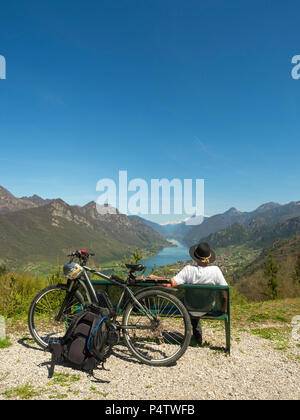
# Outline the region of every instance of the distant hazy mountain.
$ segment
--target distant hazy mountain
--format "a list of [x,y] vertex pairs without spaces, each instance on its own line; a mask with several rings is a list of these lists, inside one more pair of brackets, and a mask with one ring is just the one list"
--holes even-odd
[[215,215],[206,219],[199,225],[193,226],[183,239],[188,245],[192,245],[198,242],[203,238],[213,233],[223,229],[229,226],[242,218],[242,213],[235,209],[236,208],[232,208],[224,213]]
[[102,262],[118,259],[133,251],[136,247],[149,250],[157,250],[169,244],[160,234],[137,218],[129,218],[117,211],[116,214],[99,214],[96,209],[96,203],[92,202],[82,207],[69,205],[60,199],[46,201],[36,196],[18,199],[1,187],[0,194],[0,207],[3,211],[0,215],[0,250],[1,260],[9,261],[19,264],[29,262],[48,262],[55,263],[58,255],[63,262],[67,253],[75,249],[86,249],[93,250],[96,255],[93,261]]
[[129,218],[134,217],[136,217],[149,226],[157,232],[164,236],[165,238],[174,239],[179,240],[177,241],[182,241],[183,239],[194,226],[189,226],[188,224],[187,226],[185,222],[169,223],[163,225],[150,221],[139,216],[129,216]]
[[248,247],[259,248],[270,246],[276,239],[283,238],[288,238],[296,235],[300,235],[300,216],[298,217],[293,217],[279,223],[268,223],[262,218],[253,219],[249,225],[243,225],[239,223],[235,223],[229,227],[225,229],[212,234],[205,238],[203,238],[203,241],[207,241],[213,248],[224,248],[234,244],[235,246],[242,245],[247,245]]
[[[260,206],[255,210],[251,212],[241,212],[234,208],[230,209],[224,213],[213,216],[204,220],[202,224],[193,227],[184,238],[184,240],[189,246],[208,237],[210,235],[223,230],[237,223],[246,227],[255,222],[256,225],[274,225],[294,217],[300,216],[300,201],[282,205],[275,203],[267,203]],[[240,227],[236,227],[235,230],[239,229],[239,235],[245,235],[247,232]],[[229,243],[232,239],[228,239]]]

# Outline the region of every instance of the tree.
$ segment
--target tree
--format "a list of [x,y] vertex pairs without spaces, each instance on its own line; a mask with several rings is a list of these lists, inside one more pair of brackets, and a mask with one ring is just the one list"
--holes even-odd
[[297,257],[294,270],[292,274],[293,283],[296,285],[299,285],[300,283],[300,252]]
[[272,298],[272,299],[276,299],[278,296],[278,291],[279,293],[277,279],[278,269],[275,263],[274,258],[272,252],[270,252],[267,262],[264,265],[264,274],[268,281],[268,288],[271,294]]
[[[119,269],[115,268],[113,272],[124,280],[127,277],[128,271],[126,268],[126,264],[139,264],[142,259],[143,259],[143,255],[142,251],[137,248],[136,248],[134,252],[128,257],[124,256],[121,263],[121,267]],[[145,269],[138,273],[142,275],[145,271]]]
[[[136,249],[132,254],[130,261],[131,264],[139,264],[142,259],[143,259],[143,255],[142,251],[137,248]],[[126,262],[126,259],[125,260]]]

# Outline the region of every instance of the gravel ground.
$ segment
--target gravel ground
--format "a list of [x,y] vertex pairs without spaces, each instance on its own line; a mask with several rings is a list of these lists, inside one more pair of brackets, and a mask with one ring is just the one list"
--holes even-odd
[[106,370],[95,370],[95,378],[89,377],[85,373],[57,364],[55,368],[55,376],[48,380],[48,371],[50,355],[42,351],[30,340],[28,333],[21,336],[9,336],[13,345],[0,351],[0,400],[13,399],[69,399],[134,400],[147,399],[162,400],[241,399],[300,399],[300,373],[299,348],[295,345],[286,350],[275,350],[269,341],[244,331],[233,332],[232,353],[229,357],[218,347],[224,344],[224,332],[214,328],[206,329],[204,339],[213,344],[209,347],[189,347],[187,351],[175,366],[169,367],[154,368],[140,363],[134,359],[125,346],[119,345],[115,347],[114,354],[107,361],[105,365]]

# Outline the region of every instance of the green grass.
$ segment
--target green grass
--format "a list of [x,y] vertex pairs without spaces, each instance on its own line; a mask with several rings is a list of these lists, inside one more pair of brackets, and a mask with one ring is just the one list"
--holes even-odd
[[[68,397],[68,393],[72,393],[75,395],[77,395],[79,391],[75,391],[71,389],[72,384],[80,380],[80,376],[73,374],[55,373],[51,381],[47,383],[48,388],[41,388],[43,387],[34,388],[34,386],[28,382],[22,386],[15,387],[8,389],[2,393],[7,399],[17,399],[26,400],[34,398],[34,397],[43,396],[43,398],[56,399],[63,399]],[[0,377],[0,381],[2,380],[4,381],[7,376],[7,374]],[[56,386],[64,388],[64,392],[61,392],[59,388],[56,390]]]
[[[80,380],[80,376],[62,373],[55,373],[51,381],[46,384],[52,388],[44,388],[40,387],[36,388],[29,382],[22,386],[15,387],[8,389],[2,393],[7,399],[17,399],[26,400],[41,396],[44,398],[55,399],[64,399],[68,397],[68,393],[72,393],[75,395],[77,395],[79,391],[75,391],[71,389],[71,384]],[[66,392],[61,392],[60,390],[55,388],[58,384],[59,387],[68,387],[68,389],[64,390]],[[7,374],[0,377],[0,381],[2,380],[4,381],[7,376]]]
[[50,386],[59,384],[60,386],[65,387],[70,386],[70,384],[76,382],[80,380],[80,376],[73,374],[73,375],[62,373],[54,373],[52,380],[46,385]]
[[251,330],[251,333],[255,335],[258,335],[263,338],[269,340],[282,340],[283,336],[282,337],[282,332],[280,329],[273,327],[270,327],[266,328],[260,328]]
[[251,315],[248,319],[249,322],[258,322],[268,320],[270,319],[268,312],[263,312],[265,313],[259,313]]
[[91,386],[90,388],[90,392],[91,391],[95,394],[97,394],[103,396],[105,399],[108,395],[109,394],[101,391],[98,391],[95,386]]
[[3,373],[5,374],[0,374],[0,382],[4,381],[9,375],[9,373]]
[[20,387],[15,387],[8,390],[2,393],[5,397],[9,399],[13,399],[17,398],[23,400],[31,399],[33,397],[40,395],[41,392],[34,389],[34,388],[30,383],[26,383],[24,386]]
[[3,349],[11,346],[13,344],[10,341],[9,337],[5,337],[4,339],[0,339],[0,349]]
[[252,334],[257,335],[266,340],[268,340],[272,343],[275,350],[284,351],[288,350],[290,342],[289,337],[291,328],[286,328],[267,327],[263,328],[259,328],[250,330]]
[[67,398],[68,396],[67,394],[59,393],[51,395],[48,396],[49,399],[55,399],[55,400]]
[[232,304],[231,315],[233,325],[242,328],[245,326],[251,327],[256,324],[290,324],[293,317],[296,315],[300,314],[300,297],[295,298],[291,298],[276,300],[270,300],[262,302],[249,302],[239,305]]

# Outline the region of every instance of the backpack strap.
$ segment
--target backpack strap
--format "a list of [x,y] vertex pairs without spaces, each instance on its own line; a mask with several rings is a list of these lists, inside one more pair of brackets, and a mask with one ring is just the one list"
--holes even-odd
[[63,348],[60,342],[53,342],[55,343],[50,343],[47,349],[52,353],[50,369],[49,368],[48,378],[52,378],[53,374],[54,374],[54,370],[56,362],[58,361],[61,356]]
[[97,325],[92,331],[88,339],[87,344],[87,348],[90,353],[90,342],[92,338],[93,335],[105,319],[110,319],[107,317],[103,317]]
[[90,358],[87,358],[82,367],[83,370],[89,372],[91,374],[93,374],[93,370],[97,367],[98,363],[96,359],[97,358],[92,357],[88,357]]

